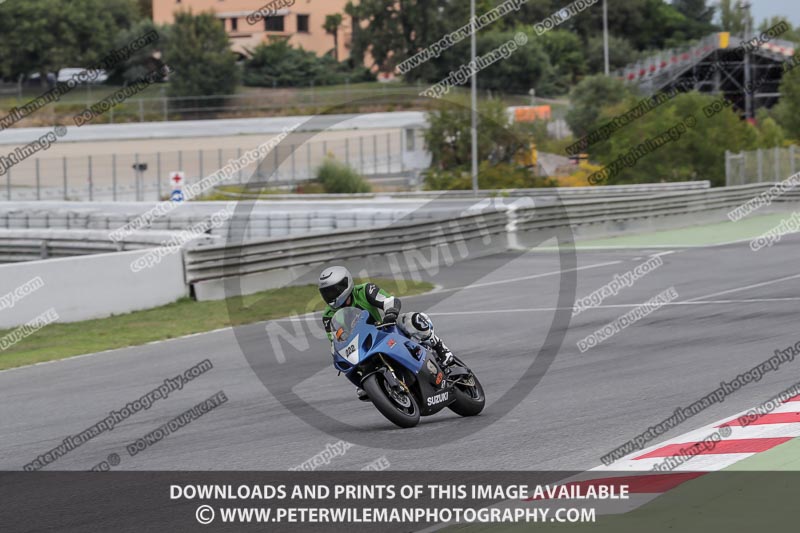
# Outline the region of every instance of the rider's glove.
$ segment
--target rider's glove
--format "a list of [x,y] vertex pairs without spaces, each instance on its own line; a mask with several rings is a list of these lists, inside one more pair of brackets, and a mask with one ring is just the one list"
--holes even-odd
[[391,308],[386,310],[384,314],[383,323],[396,323],[398,316],[399,312],[396,308]]

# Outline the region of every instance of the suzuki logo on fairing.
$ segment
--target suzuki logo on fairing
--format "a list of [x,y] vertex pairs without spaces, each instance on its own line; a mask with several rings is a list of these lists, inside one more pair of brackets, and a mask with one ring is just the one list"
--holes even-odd
[[431,397],[427,398],[427,406],[431,406],[448,400],[449,396],[449,392],[445,392],[443,393],[437,394]]

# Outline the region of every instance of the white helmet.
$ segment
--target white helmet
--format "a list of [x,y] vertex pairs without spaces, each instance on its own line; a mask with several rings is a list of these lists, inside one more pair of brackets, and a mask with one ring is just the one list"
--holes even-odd
[[340,266],[333,266],[323,270],[319,278],[318,287],[321,295],[324,301],[333,308],[340,308],[351,295],[354,287],[354,281],[352,276],[347,268]]

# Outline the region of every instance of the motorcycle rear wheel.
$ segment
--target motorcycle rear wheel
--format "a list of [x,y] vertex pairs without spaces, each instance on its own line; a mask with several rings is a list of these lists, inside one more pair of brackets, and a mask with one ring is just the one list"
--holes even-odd
[[409,428],[417,425],[420,418],[420,411],[417,402],[411,394],[404,393],[398,399],[392,398],[392,393],[382,374],[376,373],[367,377],[362,384],[373,404],[380,413],[389,420],[401,428]]

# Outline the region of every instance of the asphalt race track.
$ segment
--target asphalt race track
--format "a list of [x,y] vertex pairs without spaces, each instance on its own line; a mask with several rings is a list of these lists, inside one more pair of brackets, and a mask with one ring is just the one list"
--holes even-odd
[[[264,386],[242,353],[263,353],[264,362],[276,357],[263,323],[240,327],[236,335],[229,329],[159,343],[0,372],[2,443],[0,468],[15,470],[59,444],[66,436],[78,433],[174,376],[208,357],[215,367],[158,402],[56,460],[47,470],[88,470],[111,454],[119,454],[119,470],[285,470],[300,464],[342,439],[358,443],[320,469],[357,470],[382,457],[396,470],[582,470],[598,466],[602,455],[696,400],[798,340],[796,308],[800,299],[800,274],[796,268],[800,238],[787,236],[772,248],[751,252],[747,242],[704,248],[594,250],[578,252],[577,296],[585,296],[659,252],[665,264],[599,306],[573,317],[561,349],[537,386],[507,414],[495,402],[529,366],[551,323],[559,289],[559,255],[549,252],[511,253],[461,262],[430,277],[445,290],[404,300],[404,308],[429,311],[444,341],[473,367],[488,393],[487,410],[477,419],[462,419],[447,410],[408,430],[396,429],[369,404],[356,401],[354,388],[329,366],[328,345],[310,332],[301,319],[277,321],[270,327],[303,332],[285,352],[278,376],[303,400],[281,394],[280,402]],[[748,385],[658,438],[663,441],[755,405],[799,380],[797,360]],[[576,342],[673,285],[680,297],[583,354]],[[125,447],[221,389],[229,401],[131,458]],[[303,401],[351,426],[341,433],[326,434],[286,409]],[[464,426],[473,425],[477,431],[453,443],[418,450],[413,444]],[[368,443],[397,442],[397,447]]]

